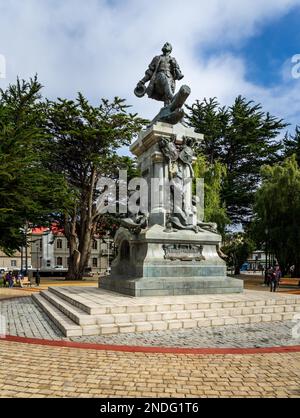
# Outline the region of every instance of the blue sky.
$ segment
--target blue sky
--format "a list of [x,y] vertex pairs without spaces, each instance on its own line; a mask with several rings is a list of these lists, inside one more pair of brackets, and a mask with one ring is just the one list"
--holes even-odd
[[289,61],[291,57],[300,52],[300,33],[299,29],[300,15],[300,7],[294,9],[286,15],[262,27],[260,33],[256,36],[251,37],[237,52],[241,54],[247,63],[247,69],[246,76],[249,81],[267,87],[274,86],[282,82],[282,69],[283,63]]
[[111,98],[117,95],[126,99],[141,116],[152,118],[160,108],[160,103],[147,99],[138,99],[132,94],[137,81],[141,79],[153,56],[159,54],[163,44],[167,41],[173,43],[173,54],[177,59],[185,76],[181,83],[190,85],[192,92],[190,104],[196,99],[216,96],[222,105],[230,105],[238,94],[263,104],[263,108],[276,116],[284,118],[293,125],[300,122],[300,79],[293,79],[291,75],[291,60],[293,55],[300,54],[300,34],[299,30],[300,0],[185,0],[152,0],[88,0],[84,3],[80,0],[0,0],[0,54],[6,59],[6,79],[0,78],[0,88],[4,88],[18,77],[28,78],[36,73],[45,87],[44,95],[54,99],[58,96],[73,98],[80,90],[95,104],[103,97]]
[[265,24],[260,24],[256,29],[257,33],[247,38],[231,44],[220,39],[218,43],[205,47],[203,52],[206,59],[225,53],[229,53],[241,57],[246,63],[246,78],[249,82],[266,87],[273,87],[282,83],[282,68],[285,63],[290,62],[292,56],[300,52],[300,33],[299,29],[300,15],[300,6],[296,6],[289,12]]

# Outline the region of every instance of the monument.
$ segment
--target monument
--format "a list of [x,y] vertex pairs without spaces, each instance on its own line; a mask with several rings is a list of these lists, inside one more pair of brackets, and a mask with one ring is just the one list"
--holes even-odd
[[144,181],[148,186],[147,193],[147,208],[141,213],[135,213],[122,220],[122,226],[114,237],[118,255],[112,264],[111,275],[99,280],[99,287],[131,296],[157,296],[238,293],[243,292],[243,282],[226,276],[226,263],[219,255],[218,248],[222,240],[215,224],[203,222],[197,210],[197,204],[201,196],[193,196],[193,163],[195,159],[193,148],[194,144],[203,140],[204,136],[183,125],[184,111],[183,107],[191,92],[190,88],[184,84],[175,95],[176,82],[184,77],[175,58],[171,56],[172,46],[167,42],[163,47],[161,55],[154,57],[144,77],[137,85],[135,92],[136,96],[142,98],[147,94],[149,98],[164,102],[164,106],[131,147],[131,151],[137,158]]

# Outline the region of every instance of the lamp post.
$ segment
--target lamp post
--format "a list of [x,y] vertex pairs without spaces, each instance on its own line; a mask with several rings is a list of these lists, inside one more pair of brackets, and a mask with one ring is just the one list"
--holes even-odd
[[39,253],[42,242],[42,238],[41,238],[37,240],[37,263],[36,280],[36,284],[38,288],[40,284],[40,271],[39,271],[41,266],[40,265],[40,258]]
[[266,242],[266,246],[265,250],[266,254],[265,253],[266,259],[266,271],[269,267],[269,247],[268,249],[269,241],[268,235],[269,231],[267,227],[265,230]]
[[110,237],[108,232],[107,235],[107,239],[104,239],[104,242],[107,243],[107,268],[106,272],[109,273],[110,267]]

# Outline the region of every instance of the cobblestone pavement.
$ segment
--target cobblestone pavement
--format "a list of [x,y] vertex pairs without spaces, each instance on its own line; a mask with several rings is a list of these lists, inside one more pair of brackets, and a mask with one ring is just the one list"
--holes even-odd
[[28,296],[29,294],[33,293],[33,290],[31,288],[21,289],[17,288],[19,289],[0,288],[0,301],[4,299],[16,298],[24,296]]
[[133,353],[102,351],[32,345],[0,341],[0,397],[151,397],[175,397],[179,398],[226,397],[300,397],[300,353],[240,355],[202,355]]
[[0,314],[6,318],[7,326],[7,334],[23,337],[56,340],[60,339],[81,342],[104,344],[139,346],[188,347],[197,348],[227,348],[268,347],[300,345],[300,334],[298,339],[292,338],[292,329],[295,325],[293,321],[260,323],[249,325],[236,325],[208,328],[184,329],[168,331],[152,332],[147,332],[136,334],[125,334],[106,336],[82,337],[65,338],[61,332],[41,309],[34,303],[30,297],[25,297],[20,299],[8,300],[0,302]]

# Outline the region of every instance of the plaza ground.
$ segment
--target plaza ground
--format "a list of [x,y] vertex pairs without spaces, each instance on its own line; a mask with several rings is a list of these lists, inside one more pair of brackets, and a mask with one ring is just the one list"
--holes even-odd
[[[300,347],[292,347],[292,341],[288,342],[292,323],[271,323],[240,327],[217,327],[212,330],[202,330],[197,339],[192,330],[173,332],[165,337],[165,344],[171,347],[165,353],[158,349],[148,353],[146,346],[157,345],[162,336],[149,333],[140,337],[140,347],[129,346],[137,341],[131,336],[123,337],[123,342],[127,347],[113,349],[108,343],[109,339],[100,341],[91,337],[85,340],[75,338],[72,340],[64,338],[55,327],[28,298],[30,294],[54,285],[67,285],[64,281],[42,280],[40,289],[35,288],[23,289],[0,289],[1,309],[9,313],[11,319],[9,332],[17,337],[0,341],[0,397],[158,397],[300,397]],[[245,280],[246,288],[253,290],[266,291],[262,284],[262,277],[252,277]],[[296,281],[287,280],[278,291],[285,293],[300,294]],[[96,286],[93,281],[66,283],[70,285]],[[178,340],[182,342],[181,347],[199,347],[194,350],[180,349]],[[17,332],[22,324],[24,339]],[[279,346],[277,350],[270,348],[274,345]],[[211,347],[210,351],[200,347]],[[250,350],[246,347],[255,347],[256,341],[256,348]],[[241,335],[248,335],[243,340]],[[52,346],[51,342],[58,345]]]

